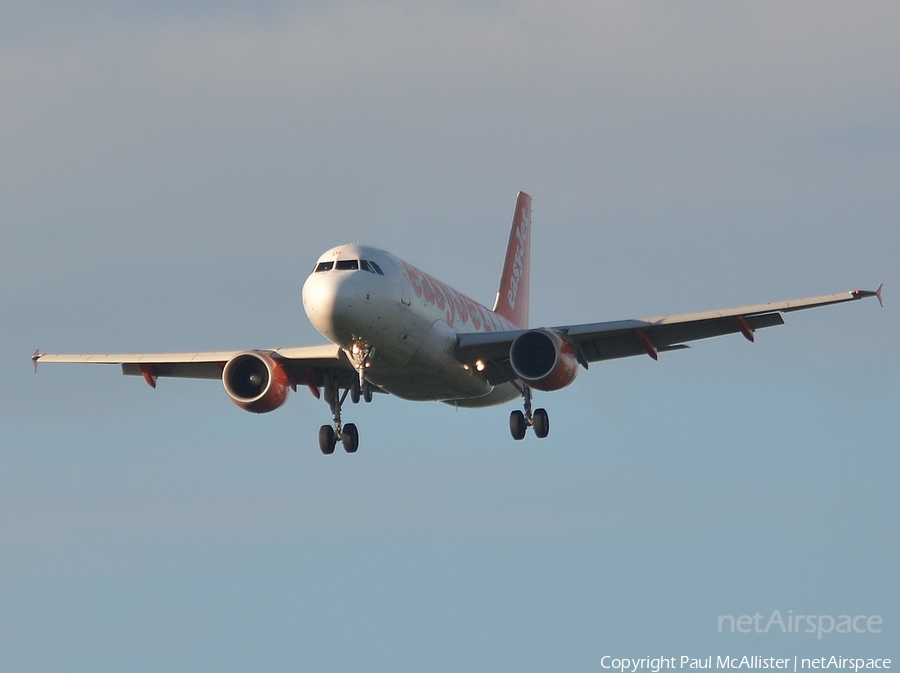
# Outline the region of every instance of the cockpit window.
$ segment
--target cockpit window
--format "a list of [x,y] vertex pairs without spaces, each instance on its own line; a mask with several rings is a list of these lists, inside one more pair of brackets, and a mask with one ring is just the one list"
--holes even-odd
[[339,270],[357,270],[361,269],[370,273],[384,276],[385,275],[381,268],[373,261],[351,259],[349,260],[327,261],[318,263],[315,268],[315,272],[326,272],[334,269]]

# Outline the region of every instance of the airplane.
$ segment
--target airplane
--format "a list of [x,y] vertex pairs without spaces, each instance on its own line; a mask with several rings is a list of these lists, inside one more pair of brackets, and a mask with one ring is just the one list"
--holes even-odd
[[342,408],[349,395],[351,403],[371,402],[377,392],[409,400],[439,401],[459,407],[480,407],[503,404],[521,397],[523,409],[510,412],[509,429],[514,440],[522,440],[530,427],[539,439],[549,434],[549,416],[544,408],[532,409],[532,391],[552,392],[572,384],[580,368],[595,362],[643,354],[657,360],[660,353],[689,348],[686,342],[727,334],[741,334],[752,343],[758,329],[784,324],[783,313],[876,296],[882,306],[882,284],[874,291],[860,290],[789,301],[659,317],[533,328],[529,324],[531,197],[520,191],[517,199],[497,296],[490,309],[386,251],[366,245],[341,245],[324,252],[301,288],[303,308],[310,322],[330,343],[316,346],[254,350],[149,354],[43,354],[37,349],[31,357],[36,373],[38,362],[119,364],[124,374],[140,376],[154,389],[160,377],[218,379],[236,406],[259,415],[282,407],[291,391],[305,385],[316,399],[323,397],[332,412],[332,423],[321,426],[317,438],[322,454],[333,454],[338,440],[348,454],[357,452],[360,437],[355,424],[342,422]]

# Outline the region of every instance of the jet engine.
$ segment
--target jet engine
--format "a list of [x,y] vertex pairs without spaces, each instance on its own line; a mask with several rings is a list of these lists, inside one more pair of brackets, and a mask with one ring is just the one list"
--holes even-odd
[[270,412],[278,408],[286,401],[290,388],[290,380],[282,365],[265,352],[249,351],[235,356],[227,362],[223,370],[222,378],[225,389],[232,401],[244,410],[258,414]]
[[531,388],[543,391],[552,391],[560,389],[572,383],[578,373],[578,360],[571,345],[553,332],[546,330],[531,330],[520,335],[512,343],[510,349],[510,363],[516,375]]

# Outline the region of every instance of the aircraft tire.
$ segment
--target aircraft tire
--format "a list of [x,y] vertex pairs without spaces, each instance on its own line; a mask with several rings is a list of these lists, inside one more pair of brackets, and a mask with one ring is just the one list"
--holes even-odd
[[510,415],[509,422],[510,432],[514,440],[521,440],[525,437],[526,429],[527,428],[523,412],[519,410],[514,410]]
[[358,404],[360,400],[360,385],[358,379],[350,386],[350,399],[353,404]]
[[334,453],[336,442],[336,437],[333,427],[329,425],[324,425],[320,427],[318,437],[319,447],[322,453],[326,455],[329,455]]
[[545,409],[541,408],[534,411],[532,423],[535,434],[538,438],[545,438],[548,436],[550,427],[549,422],[549,416]]
[[358,450],[359,440],[358,431],[354,423],[349,423],[344,425],[341,440],[346,453],[354,453]]
[[364,384],[362,393],[364,401],[368,403],[372,402],[373,396],[373,388],[372,384],[367,381]]

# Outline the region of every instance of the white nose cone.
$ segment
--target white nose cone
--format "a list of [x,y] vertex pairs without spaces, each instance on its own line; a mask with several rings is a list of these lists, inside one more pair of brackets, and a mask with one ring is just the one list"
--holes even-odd
[[337,300],[339,284],[335,275],[328,273],[313,273],[306,280],[302,289],[302,299],[304,310],[311,324],[322,334],[331,340],[336,342],[335,335],[334,311]]
[[350,270],[332,270],[323,272],[315,272],[309,276],[304,284],[302,292],[303,305],[308,318],[316,329],[334,343],[345,345],[351,342],[365,316],[370,290],[366,281],[370,275],[365,272]]

